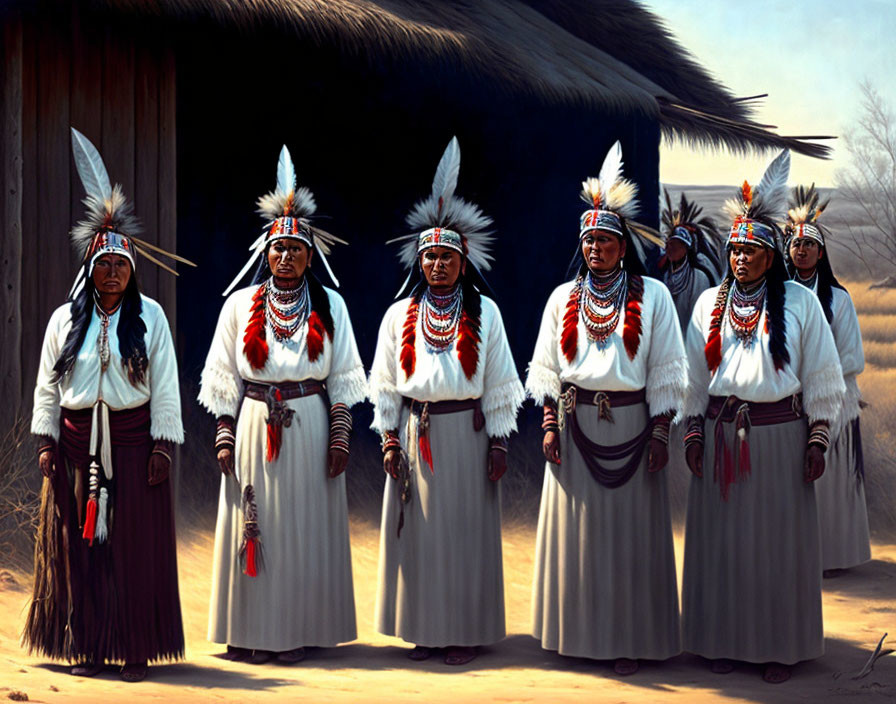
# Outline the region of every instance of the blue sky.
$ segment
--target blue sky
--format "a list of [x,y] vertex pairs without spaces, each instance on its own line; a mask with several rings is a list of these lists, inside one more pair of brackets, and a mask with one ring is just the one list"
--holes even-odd
[[[777,125],[782,134],[843,134],[858,113],[860,95],[857,84],[868,78],[896,110],[896,3],[892,0],[823,0],[784,2],[773,0],[753,0],[742,2],[703,0],[641,0],[643,5],[655,13],[701,64],[738,96],[769,93],[756,114],[760,122]],[[722,184],[758,179],[771,156],[743,159],[724,152],[694,151],[686,146],[663,144],[660,177],[668,183]],[[846,163],[845,151],[834,142],[834,158],[827,163],[794,154],[791,183],[815,181],[821,185],[833,185],[835,170]]]

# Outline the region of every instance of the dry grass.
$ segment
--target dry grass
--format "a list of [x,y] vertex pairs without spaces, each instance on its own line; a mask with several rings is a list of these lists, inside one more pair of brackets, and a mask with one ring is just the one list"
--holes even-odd
[[876,314],[896,314],[896,289],[871,289],[869,281],[842,281],[843,285],[847,288],[859,315]]
[[34,448],[29,429],[29,419],[20,416],[0,441],[0,510],[0,554],[2,558],[0,565],[8,567],[29,568],[33,551],[33,541],[38,519],[40,487],[42,479],[34,453]]
[[866,364],[886,369],[892,367],[896,367],[896,342],[877,342],[873,340],[863,341]]
[[868,507],[869,521],[873,533],[878,539],[896,536],[896,503],[892,498],[896,493],[896,458],[892,452],[896,438],[896,368],[883,369],[870,367],[858,379],[863,398],[870,405],[864,410],[861,421],[865,463],[866,498]]
[[896,342],[896,315],[890,314],[863,314],[858,316],[862,335],[863,343],[873,342],[888,343]]

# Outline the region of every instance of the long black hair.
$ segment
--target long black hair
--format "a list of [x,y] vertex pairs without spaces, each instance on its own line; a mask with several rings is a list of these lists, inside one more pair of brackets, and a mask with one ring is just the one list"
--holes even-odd
[[[117,329],[117,334],[122,365],[127,372],[130,383],[136,386],[145,383],[145,373],[148,366],[145,338],[147,328],[142,316],[142,301],[136,271],[131,266],[131,275],[121,301]],[[59,356],[54,366],[55,380],[59,380],[71,372],[86,336],[95,303],[96,290],[92,278],[89,274],[89,263],[84,263],[85,282],[80,292],[70,302],[71,326]]]
[[[650,276],[638,253],[638,249],[633,241],[631,233],[626,224],[625,219],[620,217],[620,221],[623,234],[622,241],[626,242],[626,254],[623,260],[625,270],[631,275]],[[580,237],[567,271],[567,278],[576,278],[584,274],[589,270],[583,254]]]
[[[700,259],[696,250],[690,247],[686,247],[687,251],[686,258],[689,264],[692,269],[697,269],[703,272],[706,276],[711,285],[714,285],[718,278],[718,273],[712,270],[706,265],[705,261]],[[672,262],[666,255],[658,267],[660,272],[664,273],[671,268]]]
[[[832,303],[833,299],[833,287],[846,291],[845,287],[837,279],[832,269],[826,248],[819,244],[819,249],[822,254],[816,265],[817,279],[817,296],[821,304],[828,323],[832,323],[833,317]],[[789,253],[789,241],[786,250],[786,265],[789,278],[794,278],[798,275]]]
[[[334,324],[328,295],[323,285],[309,265],[305,267],[304,276],[307,282],[311,304],[311,309],[317,313],[328,335],[332,339],[334,332]],[[252,285],[258,285],[268,280],[272,275],[268,260],[268,250],[274,240],[266,245],[266,247],[252,280]],[[313,252],[313,247],[303,240],[299,240],[308,248],[309,252]]]

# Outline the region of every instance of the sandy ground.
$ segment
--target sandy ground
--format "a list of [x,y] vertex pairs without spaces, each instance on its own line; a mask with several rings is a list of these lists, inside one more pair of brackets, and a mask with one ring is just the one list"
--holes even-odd
[[[874,545],[874,561],[825,583],[826,656],[796,668],[792,681],[774,687],[761,681],[759,667],[744,665],[725,677],[711,674],[701,659],[685,654],[663,664],[643,663],[638,674],[623,679],[613,674],[610,663],[566,658],[542,650],[529,635],[529,607],[534,531],[531,527],[506,527],[504,549],[508,638],[463,668],[450,668],[437,659],[415,664],[404,658],[405,645],[399,640],[380,636],[373,631],[378,529],[358,522],[351,527],[359,641],[335,649],[311,651],[306,661],[296,666],[233,664],[216,657],[223,648],[205,640],[212,538],[208,533],[182,537],[179,555],[182,603],[187,641],[187,662],[151,667],[148,679],[140,684],[124,684],[112,668],[94,679],[72,678],[65,666],[27,655],[18,645],[29,594],[28,575],[13,574],[18,585],[0,581],[0,700],[24,692],[30,701],[50,702],[143,701],[269,701],[273,698],[321,702],[489,701],[504,702],[683,702],[726,701],[739,702],[896,700],[896,655],[879,660],[873,673],[858,681],[851,678],[859,672],[881,635],[888,630],[896,643],[896,545]],[[681,535],[676,540],[680,564]]]

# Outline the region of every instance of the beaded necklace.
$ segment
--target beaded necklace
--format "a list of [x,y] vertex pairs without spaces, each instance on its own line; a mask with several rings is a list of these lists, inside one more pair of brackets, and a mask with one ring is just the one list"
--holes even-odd
[[669,269],[666,272],[664,277],[666,285],[673,297],[676,297],[690,287],[693,279],[693,270],[686,256],[680,266],[676,269],[670,261]]
[[443,295],[436,294],[428,286],[423,294],[420,304],[422,333],[427,350],[434,353],[441,353],[452,347],[457,334],[458,327],[463,311],[463,298],[461,286],[457,285],[450,293]]
[[266,298],[265,313],[267,325],[278,341],[282,342],[291,338],[301,325],[305,324],[311,309],[311,304],[307,281],[303,278],[301,284],[293,289],[280,289],[276,286],[273,277],[266,282]]
[[588,337],[600,347],[605,346],[610,336],[617,327],[627,294],[628,282],[625,270],[621,268],[607,275],[593,275],[589,270],[583,281],[580,309],[582,318]]
[[765,304],[767,289],[767,283],[764,278],[759,284],[745,291],[736,280],[733,285],[730,304],[728,308],[729,314],[729,321],[736,336],[745,347],[749,347],[755,340],[755,333]]

